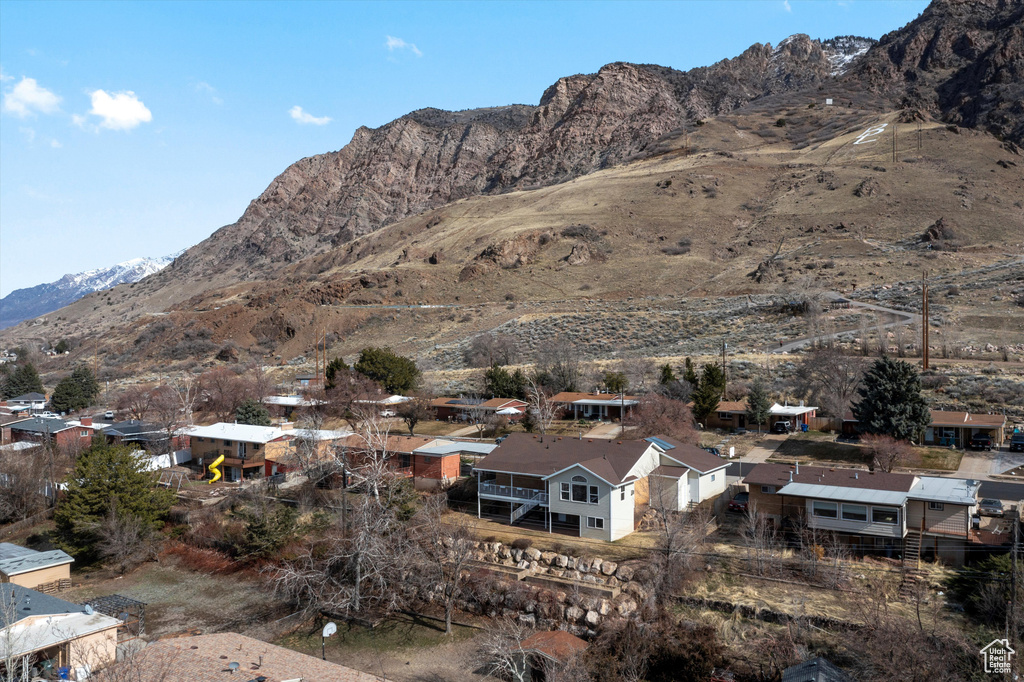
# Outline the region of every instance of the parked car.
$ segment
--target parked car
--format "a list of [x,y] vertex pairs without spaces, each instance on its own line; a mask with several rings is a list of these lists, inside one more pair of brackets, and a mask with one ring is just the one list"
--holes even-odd
[[1000,500],[992,498],[984,498],[979,504],[979,513],[983,516],[987,516],[1004,517],[1004,511],[1002,503]]
[[729,511],[746,512],[748,508],[749,500],[749,492],[740,492],[730,501],[727,507]]
[[115,415],[113,411],[107,410],[104,414],[104,418],[107,419],[114,419]]
[[1024,452],[1024,433],[1014,433],[1011,438],[1009,448],[1011,452],[1018,452],[1016,451]]
[[781,420],[772,424],[771,433],[779,434],[783,434],[791,432],[791,425],[790,421],[786,420]]
[[387,418],[396,417],[397,413],[393,410],[384,410],[379,414],[383,418]]
[[721,456],[721,454],[719,448],[715,447],[705,447],[704,450],[712,454],[717,456]]
[[992,451],[992,439],[989,435],[980,433],[972,436],[969,442],[970,449],[975,450],[983,450]]

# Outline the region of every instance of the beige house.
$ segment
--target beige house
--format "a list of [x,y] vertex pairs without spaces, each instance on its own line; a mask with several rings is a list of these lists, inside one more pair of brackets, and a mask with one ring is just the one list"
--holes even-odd
[[857,470],[764,463],[755,466],[743,480],[749,490],[749,503],[783,527],[802,527],[834,533],[853,549],[866,553],[880,553],[913,561],[921,559],[939,559],[955,564],[963,563],[969,546],[982,544],[979,533],[972,529],[972,517],[975,513],[980,481]]
[[[95,612],[88,606],[82,606],[33,590],[4,582],[0,587],[0,652],[0,677],[10,673],[13,678],[34,679],[37,675],[46,679],[56,679],[64,667],[78,679],[84,679],[94,672],[116,661],[117,633],[120,620]],[[11,671],[4,670],[5,665],[10,665]]]
[[191,426],[185,432],[190,438],[193,467],[198,467],[204,471],[220,457],[225,457],[220,465],[224,481],[228,482],[251,478],[263,478],[267,455],[285,455],[290,449],[290,441],[294,435],[293,431],[280,428],[230,423],[219,423],[208,426]]
[[74,560],[71,556],[60,550],[42,552],[8,543],[0,543],[0,583],[9,583],[46,592],[52,592],[70,586],[70,567]]
[[1005,415],[981,414],[931,410],[931,421],[925,430],[923,444],[949,446],[966,449],[973,435],[982,434],[990,436],[994,446],[1003,445],[1006,420]]

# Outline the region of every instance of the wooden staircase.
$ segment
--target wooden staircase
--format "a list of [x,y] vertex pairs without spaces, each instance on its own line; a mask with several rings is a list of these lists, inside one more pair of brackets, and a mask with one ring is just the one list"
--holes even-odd
[[909,529],[904,541],[903,550],[903,577],[899,587],[899,598],[909,600],[913,598],[918,583],[926,580],[925,572],[921,568],[921,553],[923,522],[922,518],[922,530]]

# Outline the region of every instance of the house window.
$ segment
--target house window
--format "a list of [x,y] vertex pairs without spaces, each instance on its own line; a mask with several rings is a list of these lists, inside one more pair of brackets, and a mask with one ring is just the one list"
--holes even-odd
[[604,519],[600,517],[587,517],[587,527],[593,529],[604,529]]
[[773,486],[761,485],[761,492],[765,494],[774,494],[777,489]]
[[83,437],[87,437],[91,434],[90,433],[88,430],[81,430],[80,432],[80,436]]
[[812,502],[812,513],[814,516],[828,518],[837,518],[838,512],[838,504],[833,502],[818,501],[816,500]]
[[232,441],[228,440],[224,440],[223,442],[224,446],[230,446],[232,445]]
[[567,482],[561,482],[560,485],[560,500],[565,501],[570,501],[570,484]]
[[626,486],[620,486],[620,501],[624,501],[626,496],[625,494],[626,490]]
[[599,498],[599,490],[598,486],[589,486],[589,504],[598,504]]
[[872,521],[875,523],[882,523],[894,525],[898,523],[898,509],[889,507],[872,507]]
[[732,419],[732,415],[730,413],[726,412],[719,412],[718,415],[719,420],[726,421],[730,420]]
[[867,508],[865,505],[847,504],[842,504],[842,517],[844,520],[857,521],[867,521]]
[[575,502],[587,502],[587,478],[580,476],[575,476],[571,478],[572,482],[571,488],[572,490],[571,499]]
[[929,502],[929,510],[940,511],[944,510],[944,503],[931,501],[933,502]]
[[254,451],[258,451],[260,448],[260,444],[258,443],[256,443],[252,445]]
[[713,481],[714,483],[716,474],[711,474],[711,475],[710,479],[712,483]]

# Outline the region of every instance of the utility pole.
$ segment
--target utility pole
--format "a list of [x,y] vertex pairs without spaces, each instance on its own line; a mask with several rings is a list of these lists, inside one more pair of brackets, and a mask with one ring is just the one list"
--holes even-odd
[[722,349],[722,358],[723,380],[723,393],[722,397],[724,401],[726,399],[726,395],[728,379],[727,371],[726,356],[727,343],[723,340]]
[[927,270],[922,272],[922,370],[929,370],[929,342],[928,338],[929,324],[928,297]]

